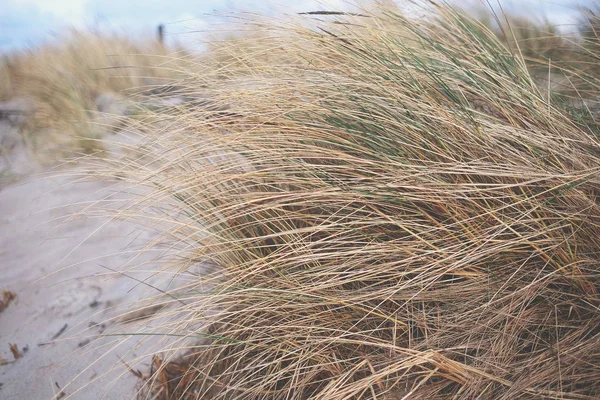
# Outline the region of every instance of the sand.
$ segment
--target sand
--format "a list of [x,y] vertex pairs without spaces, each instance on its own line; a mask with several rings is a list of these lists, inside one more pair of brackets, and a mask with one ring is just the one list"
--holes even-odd
[[[134,349],[135,337],[124,343],[125,336],[97,339],[98,335],[109,328],[101,323],[124,311],[115,306],[128,304],[147,294],[148,288],[139,285],[131,278],[114,274],[104,267],[117,269],[132,256],[128,251],[152,238],[152,233],[141,231],[134,223],[118,221],[107,224],[101,231],[95,231],[109,220],[105,217],[91,218],[76,217],[64,219],[91,201],[102,198],[115,187],[100,182],[70,183],[73,179],[67,176],[51,178],[28,178],[0,190],[0,289],[8,289],[18,296],[0,315],[0,357],[6,360],[14,360],[8,344],[16,344],[23,355],[20,359],[0,367],[0,399],[50,399],[63,388],[66,394],[78,399],[121,399],[134,398],[140,380],[125,369],[117,356],[131,360],[141,354]],[[120,348],[107,354],[108,348],[119,343]],[[55,340],[51,340],[65,327],[64,332]],[[102,377],[116,365],[118,369]],[[78,374],[78,380],[66,386]],[[116,385],[115,379],[123,375]]]
[[[29,400],[58,398],[89,399],[134,399],[142,381],[125,366],[123,361],[145,372],[151,360],[152,346],[158,342],[149,337],[124,335],[104,336],[112,332],[137,333],[137,327],[110,321],[140,306],[132,304],[141,298],[155,294],[155,290],[138,282],[147,279],[149,283],[156,284],[151,278],[153,256],[151,252],[140,252],[158,233],[131,222],[109,218],[110,212],[95,211],[121,207],[129,197],[115,179],[104,182],[80,179],[82,168],[77,166],[53,171],[46,171],[37,164],[15,134],[17,127],[6,120],[0,120],[0,142],[4,150],[0,184],[0,291],[9,290],[18,296],[0,314],[0,400]],[[16,345],[22,357],[15,360],[9,345]],[[113,272],[125,267],[129,270],[127,276]],[[91,207],[84,218],[80,213],[87,207]],[[109,196],[115,201],[97,203]]]
[[[159,286],[155,253],[145,250],[150,242],[157,238],[158,232],[128,220],[116,219],[111,211],[131,202],[131,190],[140,194],[141,188],[131,189],[115,178],[100,182],[81,178],[84,165],[73,165],[56,169],[39,166],[19,134],[20,125],[25,120],[29,105],[22,101],[0,103],[0,300],[5,289],[18,296],[0,314],[0,400],[73,399],[134,399],[143,383],[124,363],[146,374],[156,349],[163,348],[168,337],[136,335],[155,317],[152,310],[144,310],[142,322],[125,322],[140,305],[138,300],[159,294],[151,285]],[[138,137],[106,132],[107,150],[115,157],[121,153],[120,145],[137,143]],[[15,360],[9,345],[15,345],[22,357]]]

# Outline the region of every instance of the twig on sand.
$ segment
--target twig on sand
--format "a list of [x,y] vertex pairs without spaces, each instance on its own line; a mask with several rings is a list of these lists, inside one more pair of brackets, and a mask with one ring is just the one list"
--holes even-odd
[[68,326],[68,325],[66,322],[61,329],[52,337],[52,340],[54,340],[56,339],[64,333]]
[[54,397],[55,400],[57,400],[61,399],[66,396],[66,394],[59,385],[58,382],[55,382],[55,386],[57,387],[59,391]]
[[120,357],[119,356],[119,360],[126,366],[129,371],[130,372],[138,378],[142,380],[147,380],[148,378],[143,375],[139,370],[135,370],[130,366]]
[[14,359],[17,360],[22,357],[22,355],[19,350],[17,345],[15,344],[9,344],[9,346],[10,350],[13,355]]
[[38,343],[38,346],[43,346],[47,345],[54,344],[56,339],[62,335],[66,330],[68,326],[68,325],[66,322],[59,331],[52,337],[50,341]]

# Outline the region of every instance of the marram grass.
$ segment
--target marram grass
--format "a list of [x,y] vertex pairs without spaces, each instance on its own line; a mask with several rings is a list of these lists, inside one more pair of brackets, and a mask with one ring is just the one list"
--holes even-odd
[[229,43],[232,62],[215,71],[188,77],[187,88],[211,98],[200,107],[184,108],[148,126],[145,146],[115,166],[157,191],[139,204],[169,204],[172,211],[153,217],[166,223],[183,272],[199,265],[213,265],[202,274],[183,273],[185,283],[171,294],[169,315],[177,317],[151,330],[177,339],[172,348],[188,348],[178,376],[168,375],[167,361],[159,366],[146,384],[145,398],[204,399],[592,399],[600,397],[600,205],[600,144],[594,125],[578,122],[532,79],[523,58],[508,49],[490,30],[469,16],[445,6],[432,5],[411,19],[390,7],[365,10],[358,15],[311,15],[281,24],[262,24],[267,39],[256,48]]

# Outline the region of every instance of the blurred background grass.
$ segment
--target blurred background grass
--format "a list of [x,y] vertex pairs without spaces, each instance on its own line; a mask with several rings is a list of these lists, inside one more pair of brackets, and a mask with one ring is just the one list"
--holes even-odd
[[[137,40],[125,35],[97,30],[69,30],[50,42],[36,47],[5,53],[0,60],[0,100],[25,99],[33,112],[22,132],[27,143],[41,158],[50,160],[78,153],[91,153],[103,150],[99,140],[116,122],[115,118],[102,118],[101,114],[130,114],[132,102],[142,103],[136,95],[164,85],[175,85],[181,77],[192,72],[205,75],[218,73],[223,69],[230,75],[236,65],[245,67],[243,73],[250,74],[253,66],[247,63],[267,65],[277,63],[294,62],[294,54],[287,53],[285,61],[280,51],[276,60],[272,58],[269,37],[261,37],[264,33],[250,22],[242,32],[210,41],[202,51],[172,45],[166,46],[153,37]],[[481,6],[473,10],[481,25],[476,29],[492,31],[510,51],[523,57],[541,89],[549,92],[583,118],[593,118],[597,108],[598,60],[600,52],[598,5],[578,9],[577,25],[565,32],[542,16],[528,16],[513,14],[500,14]],[[115,101],[123,104],[114,107]],[[100,103],[112,103],[107,107]]]

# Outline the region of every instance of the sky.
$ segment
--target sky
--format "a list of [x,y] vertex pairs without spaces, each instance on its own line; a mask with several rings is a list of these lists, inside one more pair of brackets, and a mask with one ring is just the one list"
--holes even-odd
[[[343,8],[346,0],[146,0],[1,0],[3,4],[0,8],[0,52],[4,52],[34,46],[49,40],[70,27],[81,28],[98,28],[122,31],[134,35],[151,34],[158,24],[165,24],[170,39],[182,42],[193,33],[207,28],[207,21],[211,15],[222,15],[232,11],[246,11],[268,13],[275,13],[275,10],[300,11],[321,10],[326,8],[337,9]],[[501,3],[505,9],[531,16],[541,17],[545,16],[553,22],[567,26],[572,22],[577,6],[594,0],[488,0],[491,4]],[[487,0],[454,0],[457,4]]]

